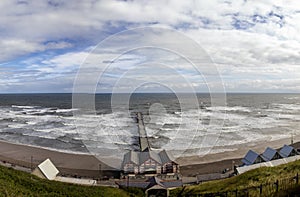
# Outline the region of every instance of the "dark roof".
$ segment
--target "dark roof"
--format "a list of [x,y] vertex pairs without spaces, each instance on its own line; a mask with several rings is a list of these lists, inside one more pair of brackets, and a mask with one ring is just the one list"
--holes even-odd
[[148,188],[148,187],[150,184],[150,182],[140,181],[133,181],[129,180],[129,181],[127,180],[123,180],[125,181],[117,181],[116,184],[122,187],[131,187],[144,188],[142,189]]
[[249,150],[246,155],[242,160],[242,162],[246,165],[250,165],[254,164],[257,158],[261,156],[255,152],[251,150]]
[[160,179],[156,177],[152,177],[147,180],[150,182],[149,188],[150,187],[151,187],[155,185],[158,185],[165,188],[165,186],[161,183],[161,179]]
[[157,177],[152,177],[147,180],[151,183],[148,187],[151,187],[155,185],[158,185],[162,187],[167,188],[179,187],[183,185],[182,180],[163,180]]
[[284,145],[279,152],[279,154],[283,157],[289,157],[292,152],[295,151],[296,154],[297,152],[293,147],[288,145]]
[[181,180],[177,180],[171,181],[167,180],[169,181],[163,181],[162,183],[166,189],[167,188],[181,187],[183,184]]
[[182,180],[164,180],[160,179],[157,177],[151,177],[147,180],[142,180],[138,181],[138,180],[133,181],[129,180],[117,181],[116,184],[120,185],[118,186],[129,187],[137,187],[141,188],[146,189],[150,188],[156,185],[160,185],[158,186],[168,189],[166,188],[170,188],[179,187],[183,185]]
[[266,161],[270,161],[274,159],[272,158],[274,158],[276,154],[278,154],[276,150],[272,148],[269,147],[268,146],[262,155],[262,158]]

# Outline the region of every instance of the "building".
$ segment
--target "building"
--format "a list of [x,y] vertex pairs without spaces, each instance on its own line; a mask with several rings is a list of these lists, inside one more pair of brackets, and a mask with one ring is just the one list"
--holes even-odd
[[243,164],[246,165],[251,165],[263,162],[264,160],[260,155],[255,152],[251,150],[249,150],[246,155],[242,160]]
[[236,174],[241,174],[246,172],[250,170],[256,169],[262,167],[272,167],[284,164],[291,162],[296,161],[300,159],[300,155],[294,155],[296,156],[292,156],[285,158],[284,158],[273,160],[266,162],[258,163],[251,165],[246,165],[238,167],[235,170]]
[[41,178],[45,179],[58,181],[68,183],[83,185],[88,185],[93,186],[91,185],[96,185],[96,180],[90,179],[84,179],[78,178],[66,177],[58,176],[59,172],[59,171],[51,161],[50,159],[47,159],[37,166],[37,168],[33,170],[32,174],[33,174]]
[[279,159],[283,158],[282,157],[277,151],[278,150],[272,149],[274,148],[267,147],[263,154],[261,155],[264,160],[265,161],[269,161]]
[[40,164],[37,167],[32,173],[33,174],[41,178],[47,179],[50,180],[55,180],[56,177],[59,172],[57,168],[55,166],[51,161],[50,159],[47,159]]
[[296,149],[295,150],[292,146],[286,145],[285,145],[280,149],[279,154],[280,154],[282,158],[284,158],[297,155],[299,154]]
[[131,151],[125,154],[124,157],[122,164],[122,167],[124,174],[160,174],[175,173],[179,173],[179,165],[175,162],[174,161],[173,157],[164,150],[159,152],[147,149],[148,150],[146,150],[142,152]]
[[157,177],[153,176],[144,181],[145,180],[132,180],[128,179],[120,181],[117,181],[116,183],[120,188],[129,187],[136,187],[140,188],[145,189],[145,192],[146,196],[157,196],[155,195],[169,196],[169,190],[179,187],[183,186],[182,180],[163,180]]
[[241,174],[247,171],[261,167],[265,166],[267,167],[271,167],[276,166],[298,160],[300,159],[300,156],[296,149],[295,150],[292,146],[284,145],[280,150],[279,152],[273,148],[267,147],[263,154],[259,155],[253,151],[249,150],[245,157],[242,159],[243,165],[236,168],[235,170],[236,174]]

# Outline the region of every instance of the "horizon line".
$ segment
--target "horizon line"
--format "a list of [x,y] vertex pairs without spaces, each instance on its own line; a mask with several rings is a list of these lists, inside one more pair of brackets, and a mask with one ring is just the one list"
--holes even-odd
[[244,91],[237,92],[239,91],[234,91],[232,92],[179,92],[175,93],[171,92],[132,92],[134,93],[126,92],[106,92],[88,93],[84,92],[80,93],[66,92],[24,92],[20,93],[16,92],[8,93],[3,92],[2,94],[0,91],[0,95],[17,94],[196,94],[194,93],[199,94],[235,94],[300,94],[300,92],[263,92],[259,91],[259,92],[246,91],[242,92]]

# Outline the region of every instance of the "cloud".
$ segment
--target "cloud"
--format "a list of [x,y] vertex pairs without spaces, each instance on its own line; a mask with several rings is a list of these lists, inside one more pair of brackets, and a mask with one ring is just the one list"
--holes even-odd
[[[16,1],[2,0],[0,4],[0,46],[1,50],[0,63],[8,62],[8,66],[1,65],[5,69],[0,70],[1,81],[0,92],[15,91],[23,84],[25,91],[37,91],[47,89],[47,85],[61,91],[72,90],[70,80],[74,78],[81,64],[89,54],[90,50],[106,37],[127,29],[148,25],[157,26],[166,26],[180,31],[199,43],[216,64],[225,82],[226,88],[231,91],[282,91],[287,90],[299,92],[298,79],[300,75],[300,22],[299,1],[249,1],[239,0],[230,2],[218,0],[204,1],[96,1],[92,0],[82,1],[60,1],[56,0],[44,1]],[[106,64],[115,63],[106,76],[106,88],[111,88],[114,82],[122,73],[136,65],[159,58],[165,63],[174,65],[179,73],[187,77],[196,86],[201,83],[200,76],[195,74],[192,68],[181,59],[160,51],[154,51],[145,53],[141,50],[124,55],[116,62],[110,62],[112,57],[125,46],[131,46],[134,42],[147,43],[147,34],[141,35],[125,35],[104,50],[90,54],[88,65],[91,72],[95,69],[100,54]],[[175,43],[178,38],[158,33],[157,42],[162,42],[167,38]],[[176,85],[176,78],[167,75],[168,81]],[[151,69],[149,69],[150,74],[145,72],[144,77],[148,79],[151,75]],[[39,85],[34,85],[34,79],[38,81]],[[204,73],[209,73],[209,66]],[[12,68],[8,71],[7,66]]]

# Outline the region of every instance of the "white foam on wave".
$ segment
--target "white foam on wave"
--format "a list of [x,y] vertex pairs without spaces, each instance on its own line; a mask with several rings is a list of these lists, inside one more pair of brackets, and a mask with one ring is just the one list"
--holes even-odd
[[33,109],[38,107],[40,106],[27,106],[15,105],[10,106],[13,108],[26,109]]
[[207,110],[216,111],[227,111],[229,112],[234,111],[247,112],[251,112],[252,110],[250,108],[241,106],[231,106],[233,107],[225,106],[213,106],[211,107],[207,107]]
[[273,107],[277,107],[281,109],[292,111],[296,111],[300,112],[300,104],[285,104],[279,103],[275,103],[271,105],[275,106]]
[[299,100],[300,98],[300,97],[296,96],[292,96],[294,97],[284,97],[284,99],[293,100]]
[[[169,144],[161,144],[161,148],[169,150],[177,150],[177,152],[181,152],[187,149],[196,149],[188,153],[196,153],[200,146],[206,150],[215,146],[222,147],[217,150],[226,150],[226,147],[237,144],[249,143],[261,140],[273,140],[285,138],[291,135],[287,131],[292,121],[296,121],[300,120],[300,104],[273,104],[267,109],[251,108],[242,106],[210,107],[206,109],[192,110],[172,113],[152,114],[152,122],[149,117],[150,124],[146,124],[146,130],[148,135],[159,141],[161,137],[169,138]],[[28,129],[26,135],[32,135],[51,139],[68,135],[72,135],[73,139],[84,141],[90,149],[96,150],[101,149],[110,150],[120,149],[124,150],[131,149],[134,142],[134,137],[138,135],[137,126],[132,118],[125,112],[115,112],[108,114],[88,114],[76,116],[62,116],[55,113],[70,113],[75,109],[67,109],[45,108],[29,106],[17,106],[16,108],[23,109],[17,111],[10,108],[0,108],[0,119],[9,118],[13,118],[17,122],[9,123],[1,123],[17,129],[24,128]],[[209,134],[219,139],[214,145],[203,142],[204,137]],[[55,125],[56,122],[64,125],[60,127],[42,126],[49,124]],[[280,126],[282,129],[271,130]],[[42,113],[57,112],[52,114],[44,114]],[[30,128],[35,131],[30,133]]]
[[[251,109],[244,107],[236,106],[238,107],[220,107],[208,108],[208,111],[204,110],[193,110],[186,112],[176,112],[173,114],[164,114],[164,116],[160,118],[159,129],[160,133],[154,126],[150,127],[146,127],[148,135],[165,136],[171,140],[169,144],[162,145],[162,148],[171,150],[173,149],[182,150],[188,148],[196,148],[200,146],[206,146],[202,141],[206,134],[205,130],[209,130],[210,134],[220,135],[220,139],[218,140],[216,145],[225,147],[232,145],[247,143],[264,140],[274,140],[286,138],[285,130],[278,131],[278,128],[275,133],[271,128],[284,127],[288,128],[290,120],[297,120],[298,116],[282,114],[280,119],[278,117],[278,113],[274,111],[259,109]],[[197,121],[200,117],[201,122],[203,120],[208,120],[208,124],[209,125],[197,125]],[[163,127],[164,124],[172,125],[176,125],[180,123],[180,127],[178,126],[173,129],[168,127],[166,128]],[[190,114],[187,120],[181,117],[186,113]],[[295,111],[295,105],[289,105],[289,104],[283,107],[293,108]],[[209,122],[212,119],[216,119],[221,121]],[[237,111],[244,112],[248,113],[237,113]],[[193,140],[193,144],[189,145],[192,140]],[[219,124],[212,124],[214,123],[221,123]],[[196,130],[198,132],[191,132]]]
[[56,109],[55,111],[58,113],[71,112],[77,111],[80,109],[73,108],[71,109]]

